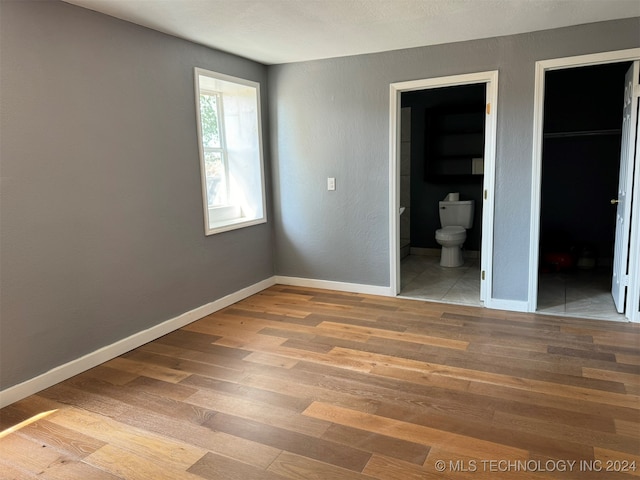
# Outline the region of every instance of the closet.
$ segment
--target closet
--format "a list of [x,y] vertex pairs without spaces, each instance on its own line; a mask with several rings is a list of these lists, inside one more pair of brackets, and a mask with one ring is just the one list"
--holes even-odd
[[541,208],[540,263],[542,271],[578,268],[610,268],[612,264],[615,224],[615,206],[610,203],[617,195],[621,137],[622,108],[624,89],[624,76],[629,63],[612,64],[568,69],[547,72],[545,82],[545,102]]

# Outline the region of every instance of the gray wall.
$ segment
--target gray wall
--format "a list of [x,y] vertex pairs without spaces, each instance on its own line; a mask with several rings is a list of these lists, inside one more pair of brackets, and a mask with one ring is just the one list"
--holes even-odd
[[[77,7],[57,2],[12,2],[0,1],[1,89],[1,267],[0,380],[4,389],[94,350],[274,275],[271,223],[207,237],[204,233],[194,107],[193,68],[199,66],[263,83],[263,112],[267,111],[266,67]],[[268,155],[268,133],[265,129],[265,148]]]
[[[500,71],[495,205],[493,277],[493,298],[520,301],[527,301],[534,85],[535,62],[539,60],[639,47],[640,19],[636,18],[497,38],[271,67],[269,71],[274,185],[276,256],[277,274],[383,286],[389,286],[389,83],[490,70]],[[331,193],[326,190],[326,176],[337,177],[337,190]]]
[[[66,362],[266,278],[277,274],[385,286],[389,284],[388,189],[388,122],[389,84],[393,82],[496,69],[500,70],[494,264],[494,298],[524,300],[527,294],[534,61],[638,46],[638,18],[523,35],[321,61],[267,67],[60,2],[0,1],[0,207],[0,388],[10,387]],[[268,186],[270,223],[208,237],[204,237],[193,91],[193,66],[199,66],[263,83],[263,112],[270,112],[271,134],[264,121]],[[337,177],[337,191],[328,193],[325,180],[330,176]],[[275,158],[273,172],[269,171],[269,150]]]

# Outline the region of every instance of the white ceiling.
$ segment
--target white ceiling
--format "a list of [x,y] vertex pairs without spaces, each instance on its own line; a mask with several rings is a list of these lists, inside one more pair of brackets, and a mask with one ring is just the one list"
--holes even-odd
[[252,59],[265,64],[275,64],[377,52],[528,32],[614,19],[640,16],[640,1],[636,0],[64,0],[69,3],[100,12],[204,45]]

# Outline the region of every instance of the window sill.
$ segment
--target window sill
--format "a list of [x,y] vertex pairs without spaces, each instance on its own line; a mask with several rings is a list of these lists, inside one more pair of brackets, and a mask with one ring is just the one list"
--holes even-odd
[[223,207],[215,207],[209,208],[209,224],[205,235],[209,235],[242,228],[262,223],[266,223],[266,218],[262,217],[257,218],[244,216],[241,208],[237,206],[227,206]]

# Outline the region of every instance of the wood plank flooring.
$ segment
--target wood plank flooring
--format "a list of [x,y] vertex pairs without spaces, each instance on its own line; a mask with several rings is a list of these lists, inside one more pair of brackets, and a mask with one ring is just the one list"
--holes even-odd
[[523,479],[631,479],[640,477],[640,325],[527,314],[277,285],[128,353],[0,410],[0,479],[188,479],[269,480],[302,479]]

